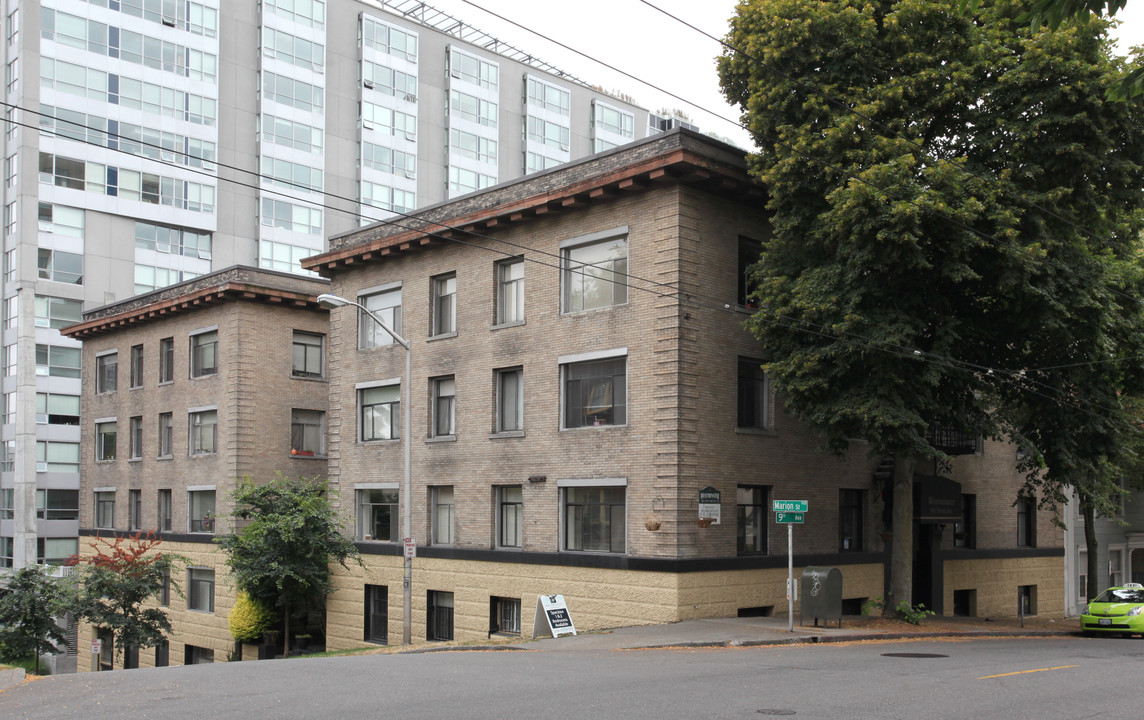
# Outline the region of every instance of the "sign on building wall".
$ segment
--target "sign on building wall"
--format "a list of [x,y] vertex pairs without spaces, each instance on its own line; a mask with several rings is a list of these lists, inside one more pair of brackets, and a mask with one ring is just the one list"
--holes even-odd
[[564,595],[542,595],[538,596],[534,622],[533,637],[541,637],[548,634],[555,638],[563,634],[577,634],[563,596]]
[[711,486],[707,486],[699,491],[698,510],[698,518],[711,518],[711,524],[720,525],[721,517],[721,491]]

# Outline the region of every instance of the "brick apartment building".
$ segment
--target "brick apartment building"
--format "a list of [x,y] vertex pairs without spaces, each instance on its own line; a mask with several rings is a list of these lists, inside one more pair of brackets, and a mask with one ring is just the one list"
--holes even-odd
[[[401,502],[411,501],[417,550],[412,585],[413,639],[478,639],[497,632],[530,634],[537,595],[563,593],[577,626],[585,629],[785,610],[785,530],[773,522],[772,499],[808,499],[807,521],[794,532],[796,563],[841,567],[847,609],[884,594],[887,561],[881,492],[885,459],[869,458],[860,444],[842,459],[816,453],[816,438],[785,413],[758,367],[766,351],[745,329],[744,271],[768,233],[763,192],[748,176],[741,152],[695,133],[680,130],[435,206],[393,224],[379,224],[330,238],[330,251],[302,263],[331,280],[330,293],[366,305],[412,343],[412,375],[403,379],[405,352],[361,312],[346,306],[330,312],[330,476],[346,516],[353,516],[366,571],[337,569],[337,589],[328,602],[327,647],[339,648],[389,640],[402,626]],[[1017,493],[1021,485],[1012,445],[953,438],[951,466],[917,482],[920,502],[954,499],[919,525],[915,600],[946,613],[999,614],[1062,612],[1063,554],[1059,529]],[[719,519],[701,528],[698,493],[709,486],[719,493]],[[403,434],[412,442],[412,498],[401,498]],[[400,428],[401,383],[411,382],[412,428]]]
[[[157,529],[163,541],[161,550],[186,556],[191,562],[178,582],[186,597],[167,591],[161,601],[169,609],[174,631],[168,646],[126,655],[127,667],[223,661],[235,647],[226,621],[236,595],[213,537],[230,531],[231,492],[242,477],[264,482],[280,473],[308,477],[326,476],[324,423],[328,397],[323,354],[328,317],[313,299],[328,286],[324,280],[238,266],[93,310],[65,333],[83,341],[84,361],[80,553],[90,553],[90,537]],[[90,647],[90,627],[81,628],[79,647]],[[101,664],[111,666],[113,651],[105,641]],[[79,652],[79,670],[90,669],[91,655]]]
[[[176,629],[168,649],[141,654],[138,665],[222,660],[234,646],[225,622],[234,594],[210,540],[225,531],[226,497],[236,478],[326,474],[362,554],[365,567],[333,568],[336,589],[327,601],[327,649],[400,641],[403,632],[401,512],[410,501],[417,549],[411,584],[412,641],[482,639],[493,633],[531,635],[538,595],[563,594],[579,630],[747,614],[785,614],[786,529],[773,521],[772,499],[807,499],[810,512],[794,534],[795,564],[840,567],[848,612],[885,593],[884,458],[870,458],[860,444],[843,459],[817,453],[817,438],[787,414],[759,369],[766,351],[742,326],[749,314],[742,280],[768,230],[763,194],[736,149],[687,130],[678,130],[428,208],[408,218],[330,238],[330,251],[305,261],[328,282],[238,267],[91,311],[66,334],[84,341],[83,450],[80,528],[84,535],[159,526],[166,548],[190,556],[186,597],[168,599]],[[921,512],[915,599],[948,614],[1014,615],[1021,601],[1028,612],[1063,613],[1063,552],[1060,531],[1028,502],[1016,503],[1021,483],[1012,446],[970,439],[942,472],[917,479],[919,499],[956,497],[954,516]],[[405,351],[367,316],[350,307],[321,312],[314,298],[327,292],[362,303],[411,342],[412,377],[405,378]],[[402,497],[404,440],[411,442],[413,496]],[[701,489],[719,493],[718,512],[699,505]],[[405,381],[412,390],[410,428],[402,423]],[[214,452],[201,444],[213,417]],[[203,523],[207,506],[219,520]]]

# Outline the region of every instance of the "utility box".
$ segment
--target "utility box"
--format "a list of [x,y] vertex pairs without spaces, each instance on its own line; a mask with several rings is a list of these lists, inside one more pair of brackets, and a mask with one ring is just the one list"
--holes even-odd
[[841,629],[842,617],[842,602],[843,592],[842,573],[836,568],[808,566],[803,570],[801,582],[800,626],[812,617],[817,628],[820,618],[827,627],[830,620],[836,620]]

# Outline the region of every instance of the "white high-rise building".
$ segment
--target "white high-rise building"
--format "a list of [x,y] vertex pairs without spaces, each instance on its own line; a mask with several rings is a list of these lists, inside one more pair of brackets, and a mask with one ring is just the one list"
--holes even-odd
[[[79,344],[57,333],[89,309],[239,263],[299,273],[299,259],[323,251],[326,236],[571,161],[657,132],[659,119],[629,102],[605,94],[416,0],[41,0],[3,0],[4,27],[2,426],[0,433],[0,568],[63,560],[77,551],[79,503],[79,469],[81,453]],[[140,375],[132,357],[100,358],[100,381],[130,388]]]

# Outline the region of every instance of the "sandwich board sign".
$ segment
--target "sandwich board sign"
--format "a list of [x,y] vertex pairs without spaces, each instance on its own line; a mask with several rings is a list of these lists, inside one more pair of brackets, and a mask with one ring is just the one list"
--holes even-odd
[[550,635],[555,638],[563,634],[577,635],[577,633],[564,599],[563,595],[542,595],[538,596],[534,622],[533,637],[542,637],[546,635]]

